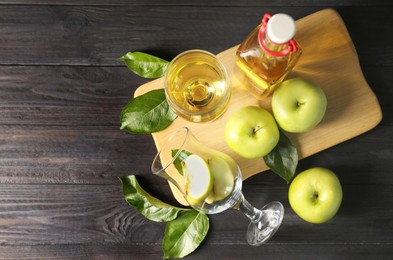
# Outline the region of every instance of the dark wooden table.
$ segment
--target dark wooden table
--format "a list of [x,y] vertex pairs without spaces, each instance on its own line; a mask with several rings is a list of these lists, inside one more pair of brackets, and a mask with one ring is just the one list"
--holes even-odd
[[393,81],[393,2],[389,0],[357,0],[235,1],[83,0],[18,0],[10,1],[0,0],[0,258],[25,259],[39,258],[78,259],[161,259],[163,254],[161,247],[165,224],[148,221],[125,202],[118,177],[135,174],[150,193],[170,203],[175,202],[166,183],[150,175],[150,164],[156,151],[151,135],[132,135],[119,130],[119,117],[122,107],[131,99],[136,88],[149,81],[132,74],[117,58],[129,51],[143,51],[169,60],[182,51],[198,48],[218,53],[241,42],[266,12],[287,12],[297,19],[326,8],[335,8],[342,17],[356,47],[365,77],[380,102],[384,116],[382,122],[371,131],[300,161],[298,172],[314,166],[325,166],[336,172],[343,185],[344,199],[340,210],[334,219],[322,225],[315,225],[304,222],[290,208],[287,197],[288,185],[269,171],[246,180],[244,184],[244,194],[253,205],[263,205],[266,200],[281,200],[285,206],[286,214],[280,229],[269,243],[260,247],[251,247],[245,241],[245,230],[249,221],[235,210],[210,217],[211,228],[204,242],[189,258],[194,259],[248,259],[269,258],[292,259],[323,259],[338,258],[391,259],[393,252],[393,120],[392,112]]

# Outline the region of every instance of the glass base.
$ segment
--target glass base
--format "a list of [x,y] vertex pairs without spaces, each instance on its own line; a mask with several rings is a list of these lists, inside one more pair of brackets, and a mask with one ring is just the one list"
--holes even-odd
[[275,233],[278,229],[281,224],[284,214],[284,209],[283,205],[279,202],[272,202],[267,204],[261,209],[262,213],[260,218],[256,221],[250,223],[247,233],[247,241],[250,245],[254,246],[258,246],[268,241]]

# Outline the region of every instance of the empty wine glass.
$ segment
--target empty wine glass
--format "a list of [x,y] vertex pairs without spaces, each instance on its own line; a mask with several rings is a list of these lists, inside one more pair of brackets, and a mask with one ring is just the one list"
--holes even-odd
[[159,151],[154,160],[151,169],[154,174],[167,180],[179,190],[191,207],[201,212],[208,214],[215,214],[231,208],[237,209],[243,212],[251,221],[248,228],[247,235],[247,242],[251,245],[256,246],[260,245],[270,239],[278,229],[282,221],[284,213],[284,208],[280,202],[270,202],[261,209],[254,208],[244,197],[242,193],[242,174],[240,168],[234,160],[228,155],[206,146],[200,143],[193,135],[187,127],[183,127],[178,130],[169,136],[163,146],[159,147]]

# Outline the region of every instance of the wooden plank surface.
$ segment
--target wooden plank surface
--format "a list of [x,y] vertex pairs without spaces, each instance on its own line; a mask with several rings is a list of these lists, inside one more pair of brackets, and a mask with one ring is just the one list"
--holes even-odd
[[[114,0],[109,2],[104,0],[82,0],[78,1],[68,0],[0,0],[0,4],[29,4],[52,5],[67,5],[82,6],[86,5],[91,6],[114,6],[118,5],[129,6],[202,6],[242,6],[246,5],[269,6],[289,6],[286,0],[268,0],[262,2],[258,0],[248,0],[241,3],[236,1],[216,0],[214,3],[208,0],[199,0],[198,2],[177,0],[166,0],[165,2],[158,0],[135,0],[131,2],[127,0]],[[327,6],[336,5],[345,6],[368,5],[387,5],[391,3],[390,0],[363,0],[360,2],[357,0],[323,0],[311,2],[307,0],[297,0],[296,5],[317,6]]]
[[[62,185],[40,185],[40,190],[34,185],[0,185],[0,236],[3,244],[12,246],[54,244],[66,245],[75,244],[104,244],[119,243],[138,244],[161,243],[163,236],[165,224],[150,221],[141,216],[137,211],[130,209],[123,199],[118,185],[81,185],[66,184]],[[346,229],[337,229],[337,220],[317,226],[305,223],[292,212],[286,199],[287,187],[270,187],[267,195],[265,185],[254,185],[250,188],[245,188],[245,196],[255,205],[261,205],[267,201],[276,200],[282,201],[286,209],[286,216],[280,229],[271,244],[280,244],[295,245],[344,243],[349,240],[353,244],[369,243],[380,244],[391,243],[393,231],[375,222],[377,220],[387,224],[391,220],[390,209],[384,208],[385,204],[393,202],[391,189],[387,186],[372,185],[368,187],[366,196],[360,184],[352,184],[344,187],[346,197],[339,213],[340,225],[345,225]],[[213,215],[209,217],[214,224],[208,237],[207,244],[246,244],[245,231],[248,222],[241,213],[235,210],[230,210],[220,214]],[[231,226],[227,225],[222,219],[231,219]],[[369,227],[358,231],[359,226]],[[381,196],[389,199],[380,201]]]
[[[264,12],[287,12],[299,19],[327,7],[324,4],[317,5],[311,0],[308,5],[297,5],[289,6],[285,4],[263,5],[264,1],[260,1],[259,5],[244,4],[212,7],[208,5],[194,3],[198,10],[182,4],[173,6],[152,6],[148,5],[124,6],[120,5],[104,6],[69,4],[59,5],[33,4],[29,6],[4,4],[0,10],[2,21],[2,33],[5,37],[0,47],[0,65],[17,65],[116,66],[124,65],[116,59],[129,51],[140,50],[169,60],[182,51],[193,48],[202,48],[215,54],[239,44],[260,20]],[[390,25],[392,21],[389,8],[382,1],[371,5],[338,5],[336,9],[345,20],[351,31],[357,51],[366,65],[392,65],[393,57],[390,51],[380,51],[392,46],[385,44],[389,39]],[[378,21],[380,34],[377,38],[362,32],[375,30],[375,23],[369,20]],[[226,24],[219,30],[211,30],[211,23]],[[363,19],[366,12],[368,19]]]
[[[327,96],[328,104],[326,113],[321,123],[314,130],[301,134],[287,134],[298,149],[299,159],[304,158],[361,134],[375,127],[382,118],[381,110],[377,99],[365,80],[360,67],[356,51],[344,24],[339,15],[333,9],[325,9],[297,21],[297,31],[296,38],[303,49],[303,55],[291,74],[286,78],[301,77],[311,80],[321,86]],[[167,129],[152,134],[158,150],[164,145],[168,137],[183,126],[187,126],[202,143],[219,150],[231,156],[240,166],[244,179],[268,169],[262,158],[252,159],[242,158],[227,146],[224,133],[225,125],[229,117],[241,107],[252,105],[260,106],[271,111],[271,97],[260,101],[251,96],[245,87],[247,80],[236,65],[236,50],[238,45],[217,55],[227,69],[231,79],[232,96],[227,110],[223,116],[213,122],[203,123],[193,123],[181,118],[176,119]],[[154,89],[163,88],[163,78],[145,84],[136,90],[135,97]],[[175,187],[173,191],[176,198],[183,203],[186,203]]]
[[[286,196],[288,185],[269,171],[255,175],[244,182],[244,194],[253,205],[261,206],[268,200],[282,200],[286,213],[282,227],[274,238],[266,245],[254,248],[247,245],[244,236],[248,221],[238,211],[230,211],[210,217],[210,230],[203,244],[186,259],[257,259],[261,258],[298,259],[389,259],[393,253],[392,206],[393,116],[391,78],[393,71],[393,56],[391,26],[393,22],[393,2],[385,0],[284,1],[271,0],[267,1],[150,1],[54,0],[18,0],[14,1],[0,1],[1,28],[0,35],[0,82],[0,259],[162,259],[161,244],[165,225],[146,220],[124,201],[117,176],[136,174],[141,183],[149,192],[165,201],[176,204],[170,189],[165,181],[157,180],[149,171],[152,156],[157,152],[151,135],[131,135],[119,130],[119,113],[139,86],[150,81],[134,76],[117,58],[128,51],[141,50],[168,59],[187,49],[200,48],[218,53],[239,43],[260,19],[264,12],[288,12],[298,19],[328,7],[335,8],[343,19],[357,51],[365,78],[378,98],[384,117],[376,128],[357,137],[301,160],[298,171],[317,166],[325,166],[335,171],[343,185],[344,195],[343,205],[335,218],[323,225],[312,225],[299,219],[289,206]],[[212,30],[212,24],[219,24],[219,30]]]
[[[114,245],[62,245],[48,246],[44,245],[19,247],[17,252],[13,246],[2,247],[8,253],[4,255],[9,259],[32,259],[36,258],[43,259],[47,259],[51,258],[58,259],[70,258],[75,259],[89,259],[93,256],[97,259],[122,259],[126,260],[130,259],[130,251],[133,260],[158,259],[162,259],[161,244],[131,245],[126,244],[121,247]],[[303,245],[285,245],[287,251],[292,253],[295,257],[291,257],[291,259],[302,259],[296,256],[303,256],[312,258],[316,255],[323,255],[324,258],[333,259],[346,259],[355,257],[362,259],[389,259],[384,256],[391,254],[391,250],[388,245],[351,245],[338,249],[336,245],[319,245],[317,244]],[[205,260],[207,257],[217,259],[248,259],[263,255],[264,258],[273,259],[282,254],[283,249],[283,245],[271,245],[261,250],[258,248],[251,248],[247,245],[241,244],[236,246],[232,245],[222,244],[218,245],[204,244],[201,249],[194,252],[193,255],[184,259],[196,259]],[[205,250],[210,252],[208,256],[201,252]]]

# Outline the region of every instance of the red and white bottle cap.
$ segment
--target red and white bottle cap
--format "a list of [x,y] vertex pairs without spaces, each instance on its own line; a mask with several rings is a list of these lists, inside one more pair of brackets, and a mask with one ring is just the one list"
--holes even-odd
[[277,44],[283,44],[288,42],[294,37],[296,30],[296,25],[294,19],[290,16],[286,14],[280,13],[273,15],[269,20],[267,24],[267,32],[266,32],[269,39],[273,42]]

